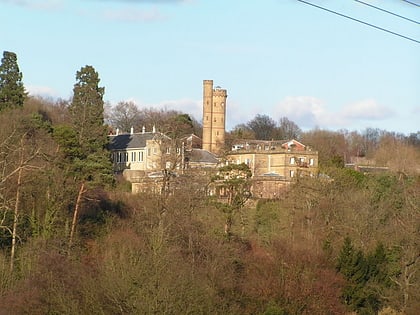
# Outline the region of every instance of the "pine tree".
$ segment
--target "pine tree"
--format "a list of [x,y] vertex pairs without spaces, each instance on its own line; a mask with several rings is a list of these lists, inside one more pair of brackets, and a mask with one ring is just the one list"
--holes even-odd
[[379,296],[377,290],[387,284],[386,263],[387,263],[385,249],[382,244],[378,244],[374,252],[365,257],[364,253],[360,250],[356,250],[353,246],[349,237],[346,237],[338,258],[337,265],[337,270],[346,278],[347,282],[342,295],[345,302],[352,309],[362,314],[376,314],[382,304]]
[[84,196],[88,189],[110,183],[112,180],[112,165],[110,159],[110,155],[106,148],[108,139],[107,136],[107,130],[104,124],[104,104],[103,100],[104,88],[99,86],[99,75],[92,66],[86,66],[76,73],[76,83],[73,90],[74,94],[69,109],[71,117],[71,126],[58,126],[55,131],[56,140],[60,144],[62,153],[63,153],[70,172],[70,176],[75,179],[79,187],[73,215],[73,219],[71,227],[69,244],[71,247],[72,244],[79,213]]
[[4,51],[3,56],[0,67],[0,111],[9,108],[22,107],[27,94],[26,94],[22,80],[22,74],[19,69],[17,62],[17,58],[16,54],[12,52]]
[[73,99],[69,109],[72,119],[73,126],[78,136],[79,144],[85,156],[104,148],[107,143],[107,133],[104,124],[104,104],[103,99],[104,91],[104,87],[99,87],[99,75],[92,66],[86,66],[76,73],[76,83],[73,90]]

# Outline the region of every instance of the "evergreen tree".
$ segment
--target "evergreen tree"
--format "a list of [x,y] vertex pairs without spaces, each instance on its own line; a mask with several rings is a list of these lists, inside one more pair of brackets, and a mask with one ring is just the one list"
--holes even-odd
[[104,91],[104,87],[99,87],[99,75],[92,66],[86,66],[76,73],[76,83],[73,90],[73,99],[69,109],[71,116],[74,129],[76,131],[79,144],[85,156],[97,151],[105,148],[107,143],[107,133],[104,124],[104,103],[103,99]]
[[22,80],[22,74],[19,69],[17,62],[17,58],[16,54],[12,52],[4,51],[3,56],[0,67],[0,111],[9,108],[22,107],[27,94],[26,94]]
[[74,94],[69,109],[71,117],[71,126],[57,126],[54,133],[57,141],[60,145],[66,167],[69,171],[69,177],[73,178],[79,187],[73,215],[73,219],[71,227],[69,244],[71,247],[79,212],[85,195],[89,188],[100,186],[112,182],[112,166],[109,153],[106,148],[108,142],[107,133],[107,129],[104,125],[104,104],[103,100],[104,88],[99,86],[99,78],[98,74],[92,66],[86,66],[76,73],[76,83],[73,90]]
[[342,295],[345,302],[352,309],[361,314],[376,314],[381,307],[382,303],[378,294],[378,290],[389,285],[387,274],[387,260],[384,246],[379,243],[374,252],[366,256],[361,250],[357,250],[353,247],[350,238],[346,237],[337,262],[337,270],[344,275],[347,281],[347,285],[345,287]]
[[250,180],[252,173],[248,165],[243,163],[241,164],[230,164],[219,168],[217,174],[211,179],[218,191],[217,195],[224,195],[227,199],[224,201],[215,201],[215,206],[221,210],[225,215],[225,226],[224,230],[225,234],[229,239],[232,235],[232,227],[234,219],[237,213],[239,213],[242,229],[244,229],[244,218],[242,212],[242,210],[247,200],[251,197],[250,188]]

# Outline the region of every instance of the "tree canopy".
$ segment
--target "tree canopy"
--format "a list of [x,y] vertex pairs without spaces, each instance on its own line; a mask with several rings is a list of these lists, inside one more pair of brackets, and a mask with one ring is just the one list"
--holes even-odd
[[7,108],[11,108],[22,107],[26,97],[26,92],[22,80],[22,74],[19,69],[17,61],[17,56],[14,52],[4,51],[3,56],[0,67],[0,111]]
[[258,114],[256,117],[247,123],[248,126],[255,134],[256,139],[261,140],[271,140],[273,137],[275,131],[276,125],[275,121],[273,119],[266,115],[262,115]]
[[107,130],[104,124],[104,103],[103,99],[104,91],[104,87],[99,87],[99,75],[92,66],[84,66],[76,74],[76,83],[73,90],[73,98],[69,107],[69,111],[72,119],[72,125],[77,135],[78,141],[84,155],[86,156],[89,154],[105,148],[107,143]]

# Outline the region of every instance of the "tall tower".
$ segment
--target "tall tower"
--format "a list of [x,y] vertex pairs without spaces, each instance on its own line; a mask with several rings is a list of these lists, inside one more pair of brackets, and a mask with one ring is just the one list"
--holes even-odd
[[217,154],[221,152],[225,143],[225,129],[226,107],[227,91],[219,87],[213,88],[213,80],[204,80],[203,83],[203,149],[204,149]]

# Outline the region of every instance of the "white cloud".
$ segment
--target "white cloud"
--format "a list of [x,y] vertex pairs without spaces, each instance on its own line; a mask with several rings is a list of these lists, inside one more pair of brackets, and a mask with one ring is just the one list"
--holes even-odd
[[109,2],[113,2],[132,3],[144,3],[157,4],[166,3],[170,4],[175,3],[173,4],[179,3],[183,3],[192,2],[192,0],[106,0]]
[[190,115],[200,122],[202,119],[202,101],[200,100],[185,99],[171,100],[165,100],[158,103],[152,104],[146,104],[133,98],[125,99],[125,102],[132,102],[137,105],[138,109],[147,108],[159,109],[170,110],[176,110]]
[[184,113],[192,115],[193,117],[199,121],[201,121],[202,117],[202,100],[180,99],[178,100],[168,100],[160,102],[156,104],[150,106],[162,109],[175,110],[181,111]]
[[420,114],[420,105],[418,106],[414,106],[411,111],[413,115],[414,114],[416,115]]
[[6,3],[23,7],[30,9],[45,10],[56,10],[62,8],[63,4],[63,0],[0,0],[0,3]]
[[288,96],[275,107],[275,117],[286,117],[293,121],[299,126],[304,129],[311,129],[315,127],[336,129],[337,128],[351,128],[355,126],[362,125],[371,122],[388,119],[394,115],[393,111],[387,107],[379,104],[373,99],[368,99],[349,104],[338,110],[332,110],[327,107],[327,104],[321,100],[311,96]]
[[110,20],[118,21],[135,22],[146,22],[162,20],[167,18],[159,12],[156,8],[149,10],[144,10],[129,8],[125,9],[117,10],[107,10],[103,11],[102,15],[105,19]]
[[276,117],[286,117],[294,122],[304,129],[319,126],[326,125],[335,120],[334,115],[327,110],[323,101],[314,97],[308,96],[288,96],[276,106],[275,111]]
[[35,96],[50,97],[55,98],[59,96],[59,93],[52,88],[47,86],[37,86],[29,85],[25,87],[30,96]]
[[341,112],[342,117],[347,120],[381,120],[389,118],[394,114],[392,110],[385,106],[378,104],[375,100],[371,99],[365,99],[367,100],[362,100],[358,102],[350,104],[344,107]]

